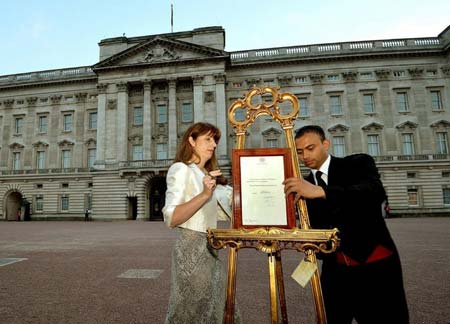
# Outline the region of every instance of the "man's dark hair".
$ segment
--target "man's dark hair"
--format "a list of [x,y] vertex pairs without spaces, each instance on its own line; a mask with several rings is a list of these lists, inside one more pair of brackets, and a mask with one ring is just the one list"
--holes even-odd
[[315,125],[306,125],[308,126],[304,126],[297,130],[295,135],[295,139],[297,139],[301,137],[307,133],[314,133],[320,136],[321,141],[323,141],[326,139],[324,131],[321,126]]

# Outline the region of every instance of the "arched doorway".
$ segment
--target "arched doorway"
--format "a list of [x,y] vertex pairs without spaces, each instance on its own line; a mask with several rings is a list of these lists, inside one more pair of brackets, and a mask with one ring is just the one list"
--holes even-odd
[[18,220],[18,213],[20,210],[21,216],[21,220],[23,220],[22,199],[23,198],[21,193],[17,191],[13,191],[8,194],[7,195],[5,201],[5,215],[6,215],[5,219],[9,221],[16,220]]
[[149,207],[150,205],[149,217],[150,221],[162,221],[163,219],[162,209],[165,203],[165,193],[167,188],[166,181],[165,177],[161,176],[153,177],[149,183],[148,191],[149,189]]

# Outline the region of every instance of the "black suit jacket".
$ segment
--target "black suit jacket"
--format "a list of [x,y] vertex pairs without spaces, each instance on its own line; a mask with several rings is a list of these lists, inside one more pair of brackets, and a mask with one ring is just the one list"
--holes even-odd
[[[325,229],[338,228],[341,241],[339,249],[347,255],[360,262],[364,262],[370,255],[376,246],[380,244],[396,252],[395,246],[382,215],[381,204],[386,198],[386,194],[373,158],[366,154],[355,154],[343,158],[331,157],[328,173],[328,185],[325,189],[327,199],[306,199],[311,227]],[[315,183],[311,172],[305,179],[311,183]]]

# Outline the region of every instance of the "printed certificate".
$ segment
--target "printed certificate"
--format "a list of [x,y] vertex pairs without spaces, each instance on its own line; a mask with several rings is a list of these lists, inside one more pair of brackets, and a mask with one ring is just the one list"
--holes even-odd
[[289,149],[274,149],[251,149],[233,150],[233,178],[234,194],[233,198],[234,216],[234,227],[274,227],[291,228],[295,227],[294,205],[291,197],[285,198],[283,183],[284,179],[292,176],[292,163]]

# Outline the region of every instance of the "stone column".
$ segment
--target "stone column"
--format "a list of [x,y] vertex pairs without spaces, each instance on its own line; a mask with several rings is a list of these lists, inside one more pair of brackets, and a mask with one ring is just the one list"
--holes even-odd
[[128,87],[126,82],[122,82],[117,84],[117,131],[117,161],[119,162],[128,160],[128,91]]
[[108,85],[106,84],[98,84],[97,87],[98,94],[97,99],[98,104],[97,109],[97,121],[96,152],[96,156],[95,167],[99,169],[105,169],[105,160],[106,138],[106,93]]
[[175,157],[177,146],[177,127],[176,104],[176,79],[169,79],[168,83],[169,87],[169,94],[168,117],[168,158],[171,159]]
[[217,158],[227,158],[227,138],[228,140],[227,131],[227,126],[228,122],[227,111],[225,96],[225,74],[221,73],[214,76],[216,83],[216,90],[215,88],[216,96],[216,120],[217,126],[221,131],[222,135],[217,149]]
[[144,96],[143,119],[143,160],[152,160],[152,145],[151,140],[152,142],[151,135],[152,126],[151,109],[151,84],[152,86],[151,80],[144,80]]
[[204,116],[203,95],[203,89],[202,84],[203,80],[203,76],[195,76],[191,79],[193,79],[193,89],[194,103],[193,107],[194,115],[194,122],[204,121]]

